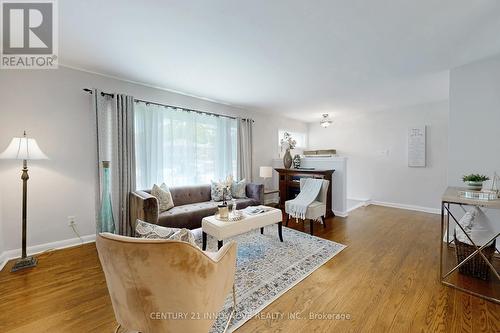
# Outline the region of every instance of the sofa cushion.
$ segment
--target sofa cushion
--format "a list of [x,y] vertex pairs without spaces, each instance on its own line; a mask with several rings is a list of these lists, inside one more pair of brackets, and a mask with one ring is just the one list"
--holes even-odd
[[[176,206],[168,211],[161,213],[158,219],[158,225],[169,227],[195,229],[201,227],[201,222],[203,218],[215,214],[219,203],[212,201],[207,201],[198,203],[188,204],[180,206]],[[253,199],[248,198],[246,199],[235,199],[237,205],[237,209],[242,209],[252,205],[257,205],[260,203]]]
[[218,203],[211,201],[205,201],[207,202],[193,203],[175,207],[170,210],[160,214],[158,218],[158,225],[172,227],[194,229],[200,227],[202,218],[216,213]]
[[210,185],[197,185],[194,186],[171,187],[170,190],[173,200],[175,206],[180,206],[193,203],[211,201],[211,189]]

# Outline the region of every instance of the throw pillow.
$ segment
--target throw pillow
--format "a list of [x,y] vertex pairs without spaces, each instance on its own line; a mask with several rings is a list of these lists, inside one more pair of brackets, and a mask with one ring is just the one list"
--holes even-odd
[[173,234],[169,239],[182,241],[187,242],[195,246],[197,246],[197,243],[196,245],[194,234],[188,229],[183,228]]
[[236,181],[235,180],[232,184],[231,189],[231,193],[233,198],[237,198],[242,199],[247,198],[246,195],[246,179],[244,179],[238,182]]
[[161,213],[167,211],[172,208],[174,207],[172,196],[168,187],[164,182],[161,186],[159,186],[155,184],[152,189],[151,194],[152,195],[158,199],[159,203],[159,212]]
[[[211,183],[211,196],[212,200],[218,202],[223,200],[223,191],[226,186],[225,182],[216,182],[212,180]],[[231,190],[230,186],[227,190],[225,199],[227,200],[231,200],[232,198],[231,194]]]
[[135,230],[137,238],[160,239],[169,239],[173,235],[181,229],[177,228],[170,228],[148,223],[138,219],[136,223],[136,228]]
[[159,239],[166,239],[182,241],[192,244],[193,246],[197,246],[194,235],[190,230],[186,229],[172,228],[160,226],[153,224],[148,223],[141,220],[137,220],[136,227],[136,238]]

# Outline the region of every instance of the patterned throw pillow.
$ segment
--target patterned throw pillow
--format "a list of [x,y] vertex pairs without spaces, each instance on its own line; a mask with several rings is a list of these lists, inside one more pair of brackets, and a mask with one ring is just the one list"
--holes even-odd
[[152,195],[158,199],[159,203],[159,212],[161,213],[167,211],[172,208],[174,207],[172,196],[168,187],[164,182],[161,186],[159,186],[155,184],[152,189],[151,194]]
[[172,228],[164,227],[153,224],[148,223],[138,219],[136,223],[136,230],[135,230],[137,238],[158,239],[168,239],[181,229],[177,228]]
[[[211,183],[211,196],[212,200],[218,202],[223,200],[223,191],[225,186],[224,182],[216,182],[212,180]],[[231,190],[230,187],[226,193],[226,200],[230,200],[232,199],[231,194]]]
[[232,184],[231,189],[231,193],[233,198],[237,198],[242,199],[247,198],[246,195],[246,179],[244,179],[238,182],[236,181],[235,180]]
[[196,245],[194,234],[188,229],[182,228],[184,229],[181,229],[172,235],[169,239],[182,241],[187,242],[195,246],[197,246],[197,243]]
[[160,226],[153,224],[148,223],[141,220],[137,220],[136,227],[136,238],[157,239],[166,239],[182,241],[189,243],[195,246],[197,246],[194,235],[190,230],[186,229],[172,228]]

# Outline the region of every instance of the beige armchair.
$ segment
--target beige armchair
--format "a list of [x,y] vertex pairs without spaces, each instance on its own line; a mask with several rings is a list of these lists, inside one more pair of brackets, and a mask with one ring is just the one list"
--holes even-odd
[[221,310],[227,296],[233,287],[236,264],[236,243],[232,242],[225,245],[216,253],[204,252],[189,243],[171,240],[159,240],[134,238],[105,233],[97,235],[96,243],[99,256],[105,276],[116,319],[120,326],[128,331],[147,333],[176,332],[208,332],[215,321],[213,314]]
[[[317,198],[308,207],[306,212],[305,219],[310,221],[310,234],[313,235],[313,222],[319,219],[325,228],[326,224],[324,217],[326,216],[326,208],[327,196],[329,184],[329,180],[323,180],[321,188]],[[286,222],[286,226],[288,226],[289,218],[289,214],[288,205],[289,201],[285,201]],[[305,182],[305,178],[300,178],[300,189],[302,189]]]

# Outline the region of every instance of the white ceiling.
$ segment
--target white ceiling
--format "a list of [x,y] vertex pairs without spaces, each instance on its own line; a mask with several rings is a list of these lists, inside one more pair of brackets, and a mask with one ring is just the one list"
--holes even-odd
[[252,109],[276,112],[307,121],[318,120],[323,112],[333,113],[382,109],[448,99],[448,69],[500,52],[500,1],[494,0],[219,0],[106,1],[91,0],[60,0],[60,61],[64,64],[225,102]]

